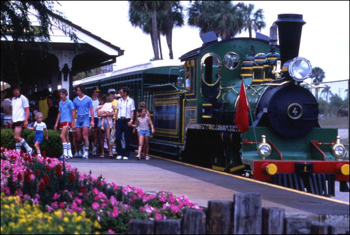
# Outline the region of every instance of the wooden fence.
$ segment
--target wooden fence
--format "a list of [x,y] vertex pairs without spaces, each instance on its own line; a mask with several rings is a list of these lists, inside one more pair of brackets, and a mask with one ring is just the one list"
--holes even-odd
[[[208,202],[208,206],[205,211],[188,208],[184,210],[184,214],[182,220],[175,220],[173,219],[149,221],[151,220],[132,220],[129,224],[129,234],[336,234],[336,230],[334,226],[325,223],[313,222],[309,219],[288,217],[285,216],[285,210],[281,208],[271,207],[265,208],[261,206],[261,195],[258,193],[236,193],[233,201],[221,200],[212,200]],[[345,233],[349,234],[349,230]]]

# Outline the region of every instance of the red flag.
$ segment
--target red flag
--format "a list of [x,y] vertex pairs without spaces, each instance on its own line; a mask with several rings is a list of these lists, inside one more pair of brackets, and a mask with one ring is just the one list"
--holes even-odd
[[242,81],[239,95],[237,105],[235,120],[235,124],[242,134],[243,133],[249,130],[249,119],[248,114],[249,106],[246,94],[243,78]]

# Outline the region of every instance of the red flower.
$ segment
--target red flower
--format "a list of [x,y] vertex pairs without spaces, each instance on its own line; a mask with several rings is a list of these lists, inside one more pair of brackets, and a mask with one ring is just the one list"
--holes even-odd
[[23,175],[20,173],[18,173],[17,178],[18,181],[22,181],[23,179]]
[[79,192],[83,193],[87,193],[87,190],[84,188],[83,188],[79,190],[81,191]]
[[73,172],[70,172],[69,176],[69,180],[70,182],[74,182],[75,180],[75,176]]
[[40,174],[40,171],[39,170],[35,170],[34,174],[37,176],[41,175]]
[[45,168],[47,172],[50,172],[52,168],[50,166],[46,166]]
[[49,176],[48,175],[44,175],[43,179],[46,184],[49,184]]
[[59,164],[60,165],[56,165],[56,176],[60,178],[62,175],[62,166]]
[[31,173],[28,169],[25,174],[25,180],[28,184],[29,183],[32,181],[30,176],[31,174]]
[[45,184],[44,180],[41,180],[40,182],[39,189],[40,191],[44,191],[46,187]]
[[98,182],[97,185],[97,187],[100,187],[102,185],[101,182]]
[[47,163],[50,164],[51,163],[51,159],[47,159]]

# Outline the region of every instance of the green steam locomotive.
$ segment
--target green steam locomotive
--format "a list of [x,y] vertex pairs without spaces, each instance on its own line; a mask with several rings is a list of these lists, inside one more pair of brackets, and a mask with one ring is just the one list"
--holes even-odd
[[[156,131],[150,140],[150,150],[191,163],[219,170],[247,176],[255,179],[321,195],[329,196],[334,195],[336,180],[341,182],[340,191],[348,191],[349,173],[349,161],[344,161],[345,148],[340,142],[336,129],[327,129],[319,127],[318,118],[319,111],[317,101],[310,91],[302,86],[303,81],[310,75],[312,68],[308,60],[298,55],[302,28],[304,21],[302,15],[294,14],[280,14],[277,20],[270,30],[271,34],[269,39],[243,38],[235,38],[218,41],[215,34],[211,32],[201,35],[204,45],[181,56],[181,64],[169,64],[164,61],[156,61],[111,73],[102,78],[89,78],[82,82],[86,86],[87,90],[97,86],[103,91],[112,88],[129,87],[137,106],[140,101],[145,101],[151,113]],[[249,108],[247,115],[248,130],[239,130],[237,121],[239,102],[243,101],[244,95]]]

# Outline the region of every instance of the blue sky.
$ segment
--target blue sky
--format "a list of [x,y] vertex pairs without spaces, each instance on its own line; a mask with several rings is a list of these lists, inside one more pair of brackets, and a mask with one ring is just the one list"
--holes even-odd
[[[303,27],[299,56],[309,59],[313,67],[320,67],[326,72],[326,77],[325,81],[329,81],[349,79],[349,1],[266,1],[244,1],[245,4],[253,3],[256,9],[262,8],[264,10],[265,20],[267,27],[260,32],[269,36],[269,29],[273,22],[277,19],[277,15],[283,13],[294,13],[303,14],[306,23]],[[150,36],[143,34],[139,28],[132,27],[128,20],[128,1],[62,1],[60,9],[70,21],[99,36],[117,46],[125,50],[125,55],[117,59],[117,68],[121,68],[149,61],[153,57]],[[199,28],[186,26],[175,29],[173,35],[173,48],[175,58],[179,58],[183,54],[202,45],[202,42],[199,36]],[[168,51],[164,37],[162,40],[164,58],[168,58]],[[247,32],[239,36],[248,36]],[[183,2],[184,5],[188,3]]]

